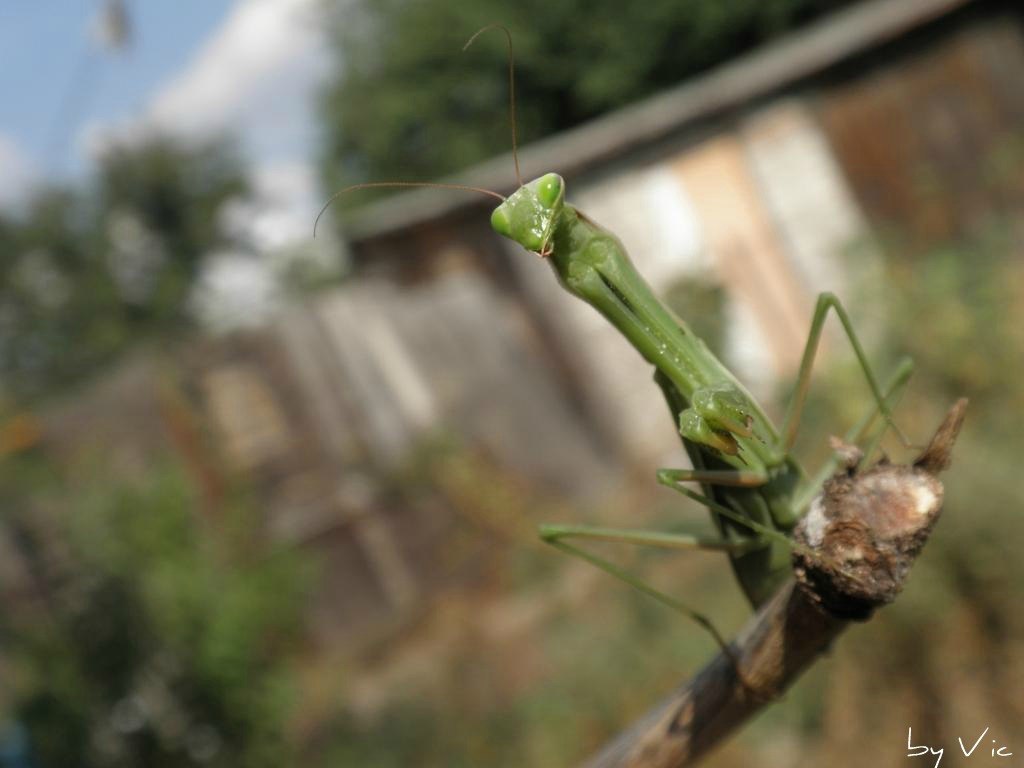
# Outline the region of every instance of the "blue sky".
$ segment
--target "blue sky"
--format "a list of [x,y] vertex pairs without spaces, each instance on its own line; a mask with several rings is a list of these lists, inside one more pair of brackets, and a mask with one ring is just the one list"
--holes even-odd
[[121,54],[101,51],[91,35],[101,4],[98,0],[77,0],[58,3],[24,0],[5,0],[0,6],[0,130],[27,155],[27,159],[40,173],[64,175],[73,168],[81,168],[82,158],[75,156],[73,143],[81,126],[140,111],[149,96],[184,67],[206,39],[220,26],[233,3],[228,0],[176,0],[172,2],[137,1],[129,5],[135,43]]
[[[198,313],[213,326],[256,321],[276,303],[275,261],[295,253],[295,247],[310,249],[312,223],[323,199],[314,164],[317,137],[316,98],[331,61],[316,11],[321,0],[124,0],[132,26],[132,45],[123,52],[104,51],[95,38],[96,23],[106,0],[0,0],[0,209],[15,209],[30,196],[34,186],[51,181],[81,183],[88,175],[96,153],[113,142],[132,143],[155,131],[189,141],[226,133],[237,137],[256,194],[252,202],[233,212],[233,220],[245,234],[247,252],[212,254],[196,296]],[[337,259],[328,242],[320,242],[315,249]]]
[[34,180],[79,178],[88,171],[94,150],[110,141],[130,140],[155,129],[193,139],[224,131],[238,135],[258,177],[285,173],[294,183],[302,167],[312,180],[309,164],[315,145],[314,98],[329,61],[315,22],[315,0],[127,0],[133,38],[129,48],[121,52],[102,51],[93,34],[104,0],[1,0],[0,5],[0,205],[15,204]]

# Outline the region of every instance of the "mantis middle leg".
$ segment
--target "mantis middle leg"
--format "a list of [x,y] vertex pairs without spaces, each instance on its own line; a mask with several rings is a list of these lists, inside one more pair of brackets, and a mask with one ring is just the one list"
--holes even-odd
[[759,545],[757,541],[737,542],[718,537],[699,534],[677,533],[666,533],[575,525],[557,525],[547,524],[540,526],[539,533],[544,541],[563,552],[586,561],[667,606],[703,627],[712,637],[721,650],[732,658],[732,652],[727,642],[711,621],[706,616],[673,597],[657,589],[634,574],[595,554],[565,541],[567,539],[585,539],[677,549],[700,549],[741,553]]

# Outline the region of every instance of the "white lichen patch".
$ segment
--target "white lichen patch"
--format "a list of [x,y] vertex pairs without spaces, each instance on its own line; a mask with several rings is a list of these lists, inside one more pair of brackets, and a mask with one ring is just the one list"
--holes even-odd
[[939,500],[929,483],[919,483],[913,488],[912,493],[915,503],[915,511],[920,516],[924,516],[932,514],[938,506]]
[[864,549],[858,545],[848,547],[841,547],[837,553],[845,563],[850,564],[856,563],[864,560],[866,556]]
[[803,524],[808,543],[812,547],[816,548],[821,546],[824,537],[828,522],[825,513],[825,508],[822,495],[814,497],[809,510],[804,519]]

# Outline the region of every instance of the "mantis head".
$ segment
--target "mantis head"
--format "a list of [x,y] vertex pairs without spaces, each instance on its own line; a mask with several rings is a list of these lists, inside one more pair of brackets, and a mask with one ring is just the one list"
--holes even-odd
[[557,173],[549,173],[522,186],[495,209],[491,217],[491,225],[496,232],[515,241],[528,250],[543,256],[550,255],[552,246],[551,239],[555,224],[562,212],[564,200],[564,181]]

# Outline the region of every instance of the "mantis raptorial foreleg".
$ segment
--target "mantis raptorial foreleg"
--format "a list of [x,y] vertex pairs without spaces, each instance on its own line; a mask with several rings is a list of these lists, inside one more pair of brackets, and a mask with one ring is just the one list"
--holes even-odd
[[779,449],[786,454],[792,449],[810,384],[811,374],[823,327],[829,308],[834,310],[852,347],[859,365],[865,376],[878,410],[905,447],[912,445],[894,422],[892,414],[846,311],[835,294],[827,292],[819,294],[798,372],[797,383],[787,409],[782,428]]
[[[692,482],[729,487],[757,487],[767,481],[767,475],[763,472],[735,470],[670,469],[659,469],[656,475],[659,483],[680,493],[715,512],[764,537],[789,540],[771,528],[760,524],[748,517],[741,517],[733,510],[680,483]],[[844,437],[844,442],[855,445],[864,440],[871,426],[882,410],[881,403],[888,405],[898,399],[904,390],[913,371],[913,361],[904,359],[882,389],[882,398],[871,409]],[[805,487],[805,493],[794,501],[794,507],[801,516],[809,504],[812,497],[837,467],[839,461],[834,457],[827,461]],[[884,424],[870,439],[864,453],[865,460],[871,455],[888,424]]]
[[693,482],[711,485],[734,487],[757,487],[767,482],[768,478],[767,473],[758,471],[732,470],[677,469],[661,470],[673,474],[673,482]]

